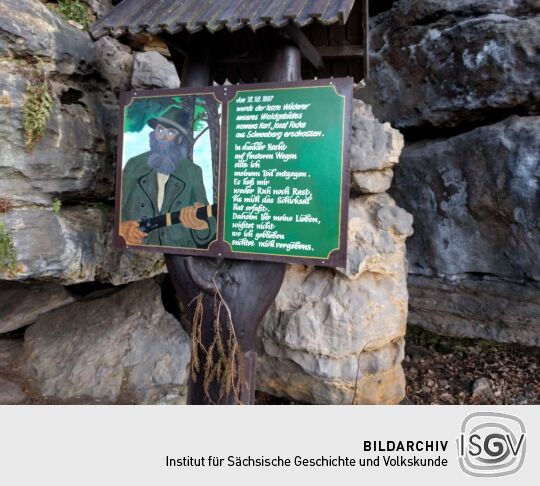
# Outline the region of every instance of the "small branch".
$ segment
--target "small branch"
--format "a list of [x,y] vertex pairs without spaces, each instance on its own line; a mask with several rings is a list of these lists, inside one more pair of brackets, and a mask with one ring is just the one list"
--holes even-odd
[[195,138],[193,142],[193,146],[195,146],[196,143],[199,138],[209,129],[208,126],[202,130]]

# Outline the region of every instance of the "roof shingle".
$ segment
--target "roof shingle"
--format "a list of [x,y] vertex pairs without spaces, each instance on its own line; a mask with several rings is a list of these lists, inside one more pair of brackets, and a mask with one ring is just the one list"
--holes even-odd
[[166,32],[172,34],[185,30],[191,34],[206,28],[210,33],[225,28],[232,32],[247,26],[254,31],[268,25],[279,28],[291,23],[303,27],[315,21],[327,26],[334,23],[345,24],[356,0],[183,0],[124,0],[107,15],[94,24],[91,28],[92,35],[97,38],[109,34],[117,37],[127,32],[134,34],[145,31],[155,34]]

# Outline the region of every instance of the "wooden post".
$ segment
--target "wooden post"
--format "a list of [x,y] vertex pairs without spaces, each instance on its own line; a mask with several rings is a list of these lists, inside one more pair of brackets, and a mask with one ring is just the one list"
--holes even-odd
[[[189,320],[193,322],[196,298],[202,298],[202,307],[201,342],[207,348],[213,339],[216,286],[227,305],[231,313],[235,334],[242,352],[243,367],[245,371],[245,383],[240,396],[242,403],[253,404],[255,395],[256,363],[255,342],[258,325],[275,298],[281,286],[285,273],[286,265],[282,263],[212,259],[201,257],[186,257],[179,255],[166,254],[165,259],[169,274],[179,299],[187,313]],[[188,52],[181,75],[182,87],[206,86],[212,83],[212,43],[210,35],[206,35]],[[287,44],[277,47],[267,64],[265,74],[265,81],[291,81],[300,79],[300,54],[298,48]],[[188,394],[188,404],[230,404],[237,403],[233,394],[220,398],[218,383],[212,383],[208,390],[204,390],[204,355],[199,355],[201,366],[195,380],[189,379]],[[228,322],[223,317],[220,321],[220,332],[226,334]],[[192,332],[188,325],[187,331]]]
[[368,81],[369,77],[369,70],[370,66],[369,57],[369,0],[362,0],[362,21],[363,43],[364,43],[363,50],[363,70],[364,80]]

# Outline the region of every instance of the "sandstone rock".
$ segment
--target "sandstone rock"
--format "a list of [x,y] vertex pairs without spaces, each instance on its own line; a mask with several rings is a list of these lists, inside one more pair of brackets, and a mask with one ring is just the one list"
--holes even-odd
[[333,380],[309,375],[300,367],[289,361],[274,358],[264,354],[258,358],[258,384],[259,388],[273,395],[287,398],[302,403],[325,404],[397,404],[405,395],[405,379],[401,365],[399,364],[385,371],[361,376],[358,381],[352,380],[347,383],[340,379]]
[[166,273],[166,269],[163,255],[159,253],[142,252],[130,250],[117,250],[112,247],[112,228],[107,235],[107,241],[105,245],[104,259],[97,269],[96,280],[103,282],[109,282],[115,285],[119,285],[140,280],[147,279],[160,274]]
[[488,403],[492,402],[495,398],[491,385],[488,379],[484,377],[478,379],[473,383],[471,401],[474,403]]
[[[41,315],[71,303],[76,299],[62,286],[54,284],[23,284],[15,282],[6,282],[0,281],[0,333],[6,333],[20,328],[32,323]],[[0,340],[0,368],[1,366],[2,343]]]
[[84,75],[91,73],[96,60],[92,42],[87,33],[71,26],[37,0],[3,0],[0,6],[0,56],[8,58],[19,58],[38,57],[48,64],[43,68],[65,75],[79,74]]
[[151,277],[165,271],[163,256],[146,253],[115,250],[112,246],[112,213],[106,209],[78,207],[62,208],[58,214],[46,209],[25,208],[9,210],[4,219],[7,229],[13,240],[20,269],[14,276],[3,274],[2,278],[12,280],[39,279],[53,280],[65,284],[72,284],[97,280],[111,283],[118,285]]
[[133,72],[134,59],[130,48],[109,36],[104,36],[95,43],[95,48],[97,49],[98,69],[100,74],[110,85],[116,91],[129,89]]
[[362,172],[355,172],[352,174],[351,187],[354,190],[364,194],[381,193],[386,192],[391,186],[393,175],[392,169],[387,168],[382,170],[374,170]]
[[358,100],[354,100],[353,107],[350,155],[351,187],[353,193],[382,193],[388,190],[391,184],[393,175],[392,167],[398,162],[399,155],[403,147],[403,137],[398,131],[391,128],[390,124],[381,124],[373,115],[371,107]]
[[[405,240],[412,232],[412,216],[398,207],[390,196],[384,193],[365,195],[350,200],[349,210],[347,266],[336,270],[290,265],[274,305],[268,313],[259,331],[258,385],[262,390],[300,402],[333,404],[362,403],[397,403],[403,398],[405,385],[401,362],[403,358],[403,339],[407,317],[407,301],[405,251]],[[390,186],[393,166],[397,163],[403,146],[403,136],[388,124],[381,124],[373,115],[369,106],[356,100],[353,106],[351,153],[352,192],[383,192]]]
[[411,230],[411,216],[401,210],[392,210],[394,202],[387,194],[362,197],[351,201],[349,217],[349,250],[347,268],[337,272],[327,269],[299,266],[289,267],[282,287],[274,305],[265,318],[259,333],[259,387],[268,392],[303,402],[316,403],[352,403],[356,391],[355,403],[398,403],[404,396],[404,379],[400,364],[403,357],[403,337],[407,318],[407,296],[404,240]]
[[[97,18],[101,17],[108,13],[113,8],[113,4],[112,0],[81,0],[90,6]],[[115,2],[118,3],[120,2]]]
[[23,345],[21,340],[7,339],[0,339],[0,370],[4,370],[11,371],[18,369],[19,361],[21,357],[23,350]]
[[406,237],[412,234],[412,216],[396,206],[392,198],[386,194],[359,197],[350,201],[349,208],[348,239],[347,264],[345,269],[338,268],[337,271],[353,280],[358,278],[366,271],[376,274],[393,273],[402,272],[405,249],[404,242]]
[[111,108],[104,105],[95,93],[85,93],[82,86],[51,82],[53,105],[46,132],[30,154],[25,150],[23,120],[23,110],[26,87],[36,73],[32,71],[26,74],[18,71],[15,61],[0,60],[0,111],[3,121],[0,127],[0,141],[2,148],[0,155],[0,194],[15,205],[28,204],[50,205],[53,198],[85,200],[105,199],[111,196],[113,187],[112,146],[109,142],[112,122]]
[[128,33],[122,40],[130,46],[134,51],[155,51],[167,58],[170,58],[170,53],[167,44],[161,37],[145,32],[139,32],[141,33],[134,34]]
[[[116,101],[110,88],[118,89],[127,87],[130,79],[132,62],[131,55],[118,42],[105,38],[95,46],[87,33],[72,27],[40,2],[27,0],[6,0],[0,7],[0,115],[3,121],[0,127],[0,143],[3,149],[0,155],[0,195],[15,205],[49,205],[54,197],[64,201],[93,201],[111,199],[113,192],[114,166],[113,159],[116,131]],[[23,111],[26,87],[45,75],[47,77],[53,104],[47,128],[31,153],[25,152],[23,121]]]
[[22,279],[29,278],[55,280],[64,283],[75,283],[94,280],[97,266],[103,261],[105,234],[104,230],[106,222],[104,213],[100,209],[86,208],[71,208],[61,210],[59,214],[43,209],[21,209],[9,211],[5,217],[6,226],[12,237],[21,269],[15,278]]
[[187,386],[183,385],[179,386],[163,386],[151,389],[145,396],[141,404],[164,405],[186,405],[187,401]]
[[26,331],[25,342],[27,373],[35,390],[47,398],[59,401],[79,398],[112,403],[125,400],[129,397],[140,403],[148,403],[154,397],[160,398],[160,391],[163,387],[170,394],[171,388],[183,385],[187,379],[187,369],[190,357],[190,340],[174,317],[166,312],[161,301],[161,289],[155,281],[149,280],[130,285],[122,290],[95,298],[89,298],[43,316]]
[[374,18],[371,29],[371,72],[367,88],[358,92],[361,98],[373,105],[377,117],[399,128],[431,126],[442,127],[486,121],[495,113],[510,110],[536,113],[540,112],[540,86],[537,81],[540,58],[540,17],[532,12],[538,10],[538,4],[532,0],[511,2],[501,0],[476,2],[472,0],[415,2],[411,0],[399,0],[390,11],[381,14]]
[[453,335],[475,337],[533,345],[539,344],[540,264],[538,258],[540,243],[538,176],[540,172],[540,117],[521,117],[513,116],[499,123],[479,128],[449,139],[419,142],[405,148],[397,171],[393,192],[399,204],[416,216],[415,233],[408,243],[408,257],[411,274],[409,281],[411,291],[410,322],[434,331]]
[[180,86],[180,80],[173,64],[163,56],[157,52],[141,52],[135,54],[132,84],[133,89],[164,88],[176,88]]
[[14,405],[22,403],[26,400],[26,396],[21,388],[16,384],[4,379],[0,377],[0,405]]
[[540,117],[515,117],[445,140],[420,142],[406,147],[395,175],[396,181],[393,191],[398,204],[416,216],[415,234],[408,242],[408,258],[412,273],[426,275],[487,274],[518,281],[529,279],[540,282],[540,243],[538,222],[540,203],[540,193],[537,186],[540,167]]
[[350,168],[353,173],[360,171],[370,171],[390,168],[398,162],[400,154],[404,144],[403,137],[399,132],[391,127],[389,123],[382,123],[373,116],[372,107],[359,100],[354,100],[353,104],[352,123],[350,158]]
[[409,323],[418,325],[434,332],[451,336],[480,338],[502,342],[517,343],[529,346],[540,346],[540,284],[531,282],[521,283],[501,280],[491,276],[464,276],[456,278],[438,278],[415,275],[409,275],[408,283],[409,295]]

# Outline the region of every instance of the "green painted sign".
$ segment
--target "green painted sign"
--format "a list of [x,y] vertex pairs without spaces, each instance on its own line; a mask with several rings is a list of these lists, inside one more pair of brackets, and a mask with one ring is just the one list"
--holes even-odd
[[117,175],[116,246],[169,253],[337,266],[344,266],[346,261],[347,221],[349,183],[348,150],[352,96],[352,78],[339,79],[147,91],[121,93],[122,111]]
[[228,105],[226,190],[225,201],[224,238],[234,252],[327,259],[340,245],[340,232],[345,113],[345,97],[336,92],[334,85],[284,88],[262,90],[239,90]]

